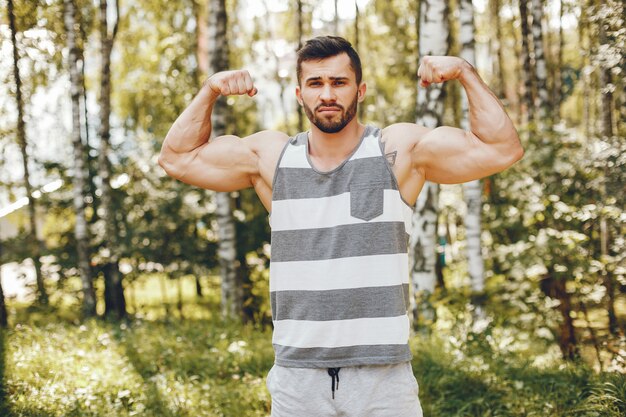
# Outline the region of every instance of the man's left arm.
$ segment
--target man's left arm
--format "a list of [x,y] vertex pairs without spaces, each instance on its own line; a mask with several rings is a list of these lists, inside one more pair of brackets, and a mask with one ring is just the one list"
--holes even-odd
[[470,131],[447,126],[440,126],[424,133],[423,126],[418,137],[414,137],[415,143],[411,151],[411,162],[413,168],[430,181],[446,184],[461,183],[484,177],[502,171],[521,159],[524,153],[517,131],[501,103],[476,72],[475,68],[462,58],[450,56],[424,56],[418,72],[421,87],[426,87],[430,84],[456,79],[462,84],[468,97],[470,126]]

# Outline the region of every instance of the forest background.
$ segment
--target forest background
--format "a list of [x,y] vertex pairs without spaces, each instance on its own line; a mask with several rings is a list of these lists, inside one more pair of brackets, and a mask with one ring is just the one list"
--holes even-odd
[[185,416],[269,416],[270,398],[263,380],[273,362],[268,274],[270,253],[268,216],[252,190],[221,194],[190,187],[167,176],[157,164],[157,155],[170,127],[210,74],[224,69],[249,68],[260,92],[256,98],[228,97],[215,108],[216,132],[244,136],[262,129],[280,129],[292,135],[309,127],[295,100],[295,52],[304,40],[316,35],[337,34],[350,40],[361,55],[368,94],[358,113],[362,121],[380,126],[398,122],[416,122],[432,128],[445,125],[469,129],[465,92],[456,80],[418,89],[417,70],[422,55],[456,55],[470,61],[504,105],[517,128],[525,150],[524,159],[502,173],[463,185],[426,184],[417,202],[411,239],[411,302],[413,366],[420,385],[420,397],[426,416],[623,416],[626,412],[626,288],[624,187],[626,152],[626,36],[624,3],[617,1],[474,0],[423,1],[341,0],[218,0],[138,1],[75,0],[2,0],[0,20],[0,367],[0,415],[21,416]]

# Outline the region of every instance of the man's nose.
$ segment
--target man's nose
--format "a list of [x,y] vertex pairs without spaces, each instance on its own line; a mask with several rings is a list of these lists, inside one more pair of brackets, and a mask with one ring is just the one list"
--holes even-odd
[[325,85],[322,89],[321,93],[320,94],[320,99],[324,101],[328,101],[333,100],[335,99],[335,95],[333,90],[331,86],[329,85]]

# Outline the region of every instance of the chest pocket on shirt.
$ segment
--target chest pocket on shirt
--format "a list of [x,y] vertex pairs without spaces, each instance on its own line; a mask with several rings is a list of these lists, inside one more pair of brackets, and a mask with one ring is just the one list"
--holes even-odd
[[383,214],[384,190],[385,181],[369,181],[350,184],[350,215],[356,218],[368,221]]

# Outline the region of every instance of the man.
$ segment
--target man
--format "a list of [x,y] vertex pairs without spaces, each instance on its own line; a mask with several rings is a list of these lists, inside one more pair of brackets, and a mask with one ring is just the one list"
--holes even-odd
[[367,85],[362,81],[361,63],[350,43],[340,37],[320,37],[309,40],[298,52],[296,97],[311,123],[310,130],[290,138],[284,133],[267,130],[241,139],[231,135],[210,139],[212,107],[219,96],[257,94],[250,74],[243,70],[220,72],[208,78],[198,94],[173,125],[164,142],[158,162],[171,176],[189,184],[217,191],[233,191],[253,186],[270,215],[272,247],[270,290],[274,332],[275,363],[267,377],[267,385],[272,397],[272,417],[334,416],[413,417],[422,415],[408,344],[408,261],[407,248],[412,209],[425,181],[459,183],[481,178],[508,168],[524,155],[517,132],[499,101],[465,60],[449,56],[424,56],[419,68],[420,86],[458,79],[466,90],[470,106],[471,132],[444,126],[432,129],[410,123],[398,123],[382,129],[360,124],[356,117],[358,104],[364,100]]

